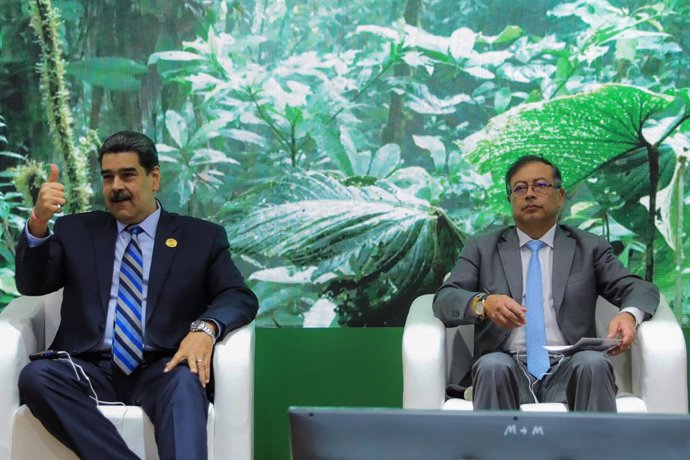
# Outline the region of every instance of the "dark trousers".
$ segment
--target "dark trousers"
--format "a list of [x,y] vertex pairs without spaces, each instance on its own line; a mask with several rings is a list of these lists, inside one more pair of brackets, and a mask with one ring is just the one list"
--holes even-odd
[[127,446],[114,425],[98,411],[96,400],[141,406],[153,423],[160,460],[174,459],[207,460],[207,422],[208,398],[196,375],[183,363],[167,373],[162,372],[170,358],[154,353],[146,353],[144,362],[128,377],[112,363],[110,354],[73,356],[73,363],[82,367],[88,379],[66,359],[33,361],[22,369],[19,380],[20,399],[53,436],[77,454],[80,459],[134,459],[138,458]]
[[566,403],[571,411],[617,412],[615,398],[617,391],[613,366],[609,358],[605,353],[597,351],[581,351],[568,357],[552,358],[550,371],[540,380],[536,380],[527,370],[524,357],[517,357],[504,352],[489,353],[479,358],[473,367],[473,405],[475,409],[519,410],[520,404],[528,403],[547,402]]

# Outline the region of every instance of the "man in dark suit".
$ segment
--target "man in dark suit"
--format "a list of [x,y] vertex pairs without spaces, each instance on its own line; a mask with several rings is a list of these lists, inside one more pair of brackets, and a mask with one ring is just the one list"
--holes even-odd
[[468,239],[458,262],[449,277],[436,293],[433,305],[435,315],[449,327],[465,324],[475,324],[472,376],[474,409],[516,410],[523,403],[546,402],[565,402],[572,411],[616,411],[615,395],[617,391],[613,368],[607,354],[596,351],[581,351],[566,357],[546,352],[543,346],[573,344],[583,337],[595,337],[595,299],[600,295],[621,309],[609,324],[609,338],[620,338],[620,344],[608,352],[612,355],[628,350],[635,339],[637,325],[654,313],[659,302],[658,288],[627,271],[612,252],[611,247],[605,239],[572,227],[556,224],[565,196],[559,169],[541,156],[524,156],[513,163],[506,175],[506,188],[516,226]]
[[160,458],[207,459],[206,425],[213,344],[229,332],[254,320],[259,304],[230,257],[225,229],[209,222],[164,211],[154,195],[159,189],[161,176],[155,144],[145,135],[124,130],[109,137],[99,150],[106,212],[96,211],[59,217],[51,233],[47,223],[65,204],[64,186],[58,182],[57,165],[51,165],[50,180],[42,185],[34,208],[16,252],[16,280],[19,291],[26,295],[43,295],[64,287],[60,326],[50,349],[69,353],[69,359],[32,361],[22,370],[19,380],[20,398],[49,431],[82,459],[135,459],[112,423],[102,416],[96,405],[108,401],[141,406],[154,424]]

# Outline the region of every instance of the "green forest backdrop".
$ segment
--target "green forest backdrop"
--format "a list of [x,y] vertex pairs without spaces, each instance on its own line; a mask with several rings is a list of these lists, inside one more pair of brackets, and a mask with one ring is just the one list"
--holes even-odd
[[95,151],[101,139],[119,129],[141,130],[158,142],[164,180],[160,199],[168,210],[192,214],[226,225],[234,257],[261,301],[258,326],[271,327],[401,326],[413,297],[434,291],[454,263],[467,235],[487,231],[511,222],[501,182],[507,166],[518,154],[541,153],[562,167],[568,193],[564,221],[607,237],[627,267],[658,285],[685,326],[690,324],[688,245],[687,172],[690,124],[690,3],[686,0],[579,0],[575,1],[491,0],[323,1],[255,0],[0,0],[0,305],[14,298],[14,247],[49,162],[58,162],[69,193],[67,213],[101,207],[99,171]]

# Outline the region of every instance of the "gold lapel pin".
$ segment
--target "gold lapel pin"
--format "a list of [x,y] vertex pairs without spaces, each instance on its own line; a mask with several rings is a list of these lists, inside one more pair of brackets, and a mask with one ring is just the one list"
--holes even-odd
[[165,243],[167,247],[174,248],[178,245],[177,240],[173,238],[168,238]]

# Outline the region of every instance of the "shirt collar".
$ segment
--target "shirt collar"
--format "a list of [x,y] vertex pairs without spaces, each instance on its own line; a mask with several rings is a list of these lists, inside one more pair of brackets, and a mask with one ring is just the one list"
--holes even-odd
[[[556,224],[554,224],[539,240],[543,242],[548,246],[553,249],[554,243]],[[532,241],[532,238],[530,237],[516,226],[516,229],[519,241],[519,246],[522,248],[527,242]]]
[[[160,217],[161,213],[161,209],[160,203],[156,200],[157,207],[155,211],[148,216],[141,222],[137,224],[150,238],[155,238],[155,234]],[[129,224],[125,224],[117,220],[118,235],[122,231],[129,226]]]

